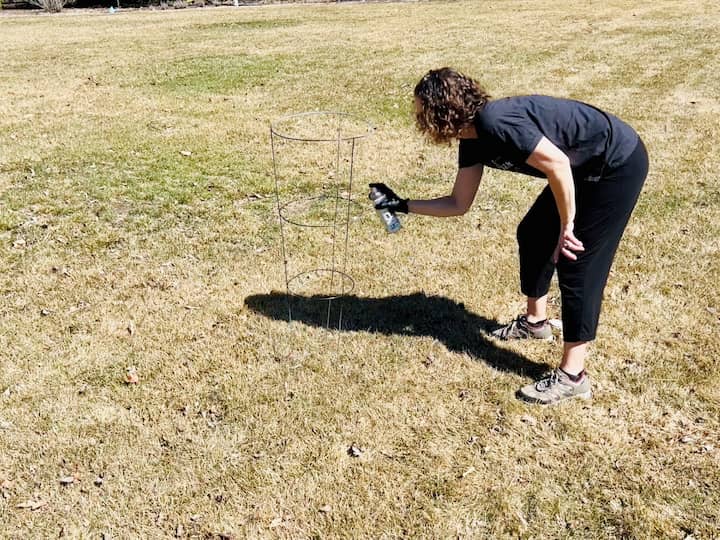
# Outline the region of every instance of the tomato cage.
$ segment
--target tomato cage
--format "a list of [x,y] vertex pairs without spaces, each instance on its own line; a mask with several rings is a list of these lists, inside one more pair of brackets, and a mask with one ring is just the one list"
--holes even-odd
[[360,143],[368,138],[373,130],[371,125],[348,113],[319,111],[294,114],[277,119],[271,123],[271,138],[273,169],[287,301],[288,320],[293,321],[293,310],[320,305],[325,327],[342,327],[342,304],[332,303],[351,293],[356,284],[348,272],[350,231],[351,222],[359,218],[365,207],[352,200]]

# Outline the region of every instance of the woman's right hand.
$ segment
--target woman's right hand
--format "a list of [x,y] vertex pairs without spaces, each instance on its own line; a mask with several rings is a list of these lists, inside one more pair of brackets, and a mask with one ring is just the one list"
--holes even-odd
[[369,187],[378,191],[384,195],[385,199],[376,204],[375,208],[379,210],[384,210],[386,209],[395,212],[408,213],[408,199],[403,199],[399,196],[390,188],[383,183],[370,183]]

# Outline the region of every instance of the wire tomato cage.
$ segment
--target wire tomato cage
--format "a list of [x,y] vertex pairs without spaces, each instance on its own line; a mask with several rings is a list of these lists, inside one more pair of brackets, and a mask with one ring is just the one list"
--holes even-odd
[[[363,207],[351,199],[360,144],[372,134],[373,128],[370,124],[349,113],[328,111],[312,111],[284,116],[272,122],[270,127],[273,169],[288,312],[288,320],[293,322],[293,309],[297,307],[298,301],[327,302],[327,308],[323,315],[326,327],[334,326],[333,303],[354,291],[355,282],[348,272],[349,256],[350,223],[359,217]],[[342,304],[337,311],[337,328],[342,327]]]

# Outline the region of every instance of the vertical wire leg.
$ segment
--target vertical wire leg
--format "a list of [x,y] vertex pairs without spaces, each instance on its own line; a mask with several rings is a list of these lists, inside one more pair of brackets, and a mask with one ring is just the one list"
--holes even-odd
[[[335,175],[335,202],[333,216],[332,243],[331,274],[330,291],[333,296],[335,292],[334,287],[336,268],[336,246],[337,230],[338,208],[340,193],[339,187],[340,183],[340,168],[341,140],[340,117],[338,116],[336,152]],[[330,327],[330,319],[332,303],[332,299],[328,301],[328,308],[326,325],[329,330]]]
[[[348,256],[350,219],[353,182],[353,176],[354,156],[356,148],[355,145],[355,139],[350,140],[350,151],[348,177],[348,187],[345,222],[345,231],[344,248],[342,268],[342,276],[347,275],[347,266]],[[339,302],[340,306],[338,328],[340,331],[342,328],[343,307],[342,302]],[[344,297],[345,291],[345,284],[343,279],[341,293]]]
[[286,298],[288,314],[288,321],[292,323],[292,310],[290,288],[287,265],[288,265],[285,246],[285,241],[283,225],[283,218],[281,212],[279,182],[277,168],[277,161],[273,129],[271,126],[270,131],[273,167],[276,201],[278,216],[280,230],[281,244],[281,254],[283,261],[284,275],[286,290]]

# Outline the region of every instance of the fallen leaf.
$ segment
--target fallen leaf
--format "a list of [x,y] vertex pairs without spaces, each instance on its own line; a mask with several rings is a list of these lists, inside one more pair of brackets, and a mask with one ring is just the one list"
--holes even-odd
[[271,528],[275,528],[282,524],[282,518],[280,517],[275,517],[271,522],[269,526]]
[[181,151],[180,150],[180,154],[186,157],[188,157],[192,155],[191,151],[185,150]]
[[177,538],[181,538],[184,534],[184,529],[182,525],[183,524],[178,524],[175,530],[175,537]]
[[100,476],[98,476],[94,481],[94,485],[98,487],[102,486],[104,482],[104,479]]
[[33,511],[37,510],[47,505],[46,501],[39,500],[37,501],[30,500],[25,502],[17,504],[16,508],[21,509],[29,509]]
[[688,444],[694,442],[694,438],[688,435],[687,435],[680,438],[680,442],[684,444]]
[[131,367],[127,369],[127,370],[125,378],[125,383],[128,384],[138,384],[139,382],[139,377],[134,367]]
[[332,511],[332,507],[329,505],[324,505],[318,509],[319,512],[324,513],[329,513]]
[[47,316],[51,314],[51,311],[43,308],[43,309],[40,310],[40,315],[43,316]]
[[348,449],[347,453],[352,457],[360,457],[362,451],[360,448],[353,444]]
[[526,519],[520,510],[518,510],[517,509],[516,514],[519,520],[523,527],[527,527],[528,525],[528,523]]
[[127,328],[127,330],[130,336],[133,336],[135,333],[135,326],[133,320],[129,321]]
[[523,414],[520,418],[521,421],[531,426],[535,426],[537,424],[537,420],[532,416],[527,414]]
[[69,476],[64,476],[59,479],[59,483],[62,485],[69,485],[73,484],[76,480],[74,476],[68,475]]
[[475,467],[474,466],[470,466],[466,471],[462,473],[461,478],[464,478],[476,471]]

